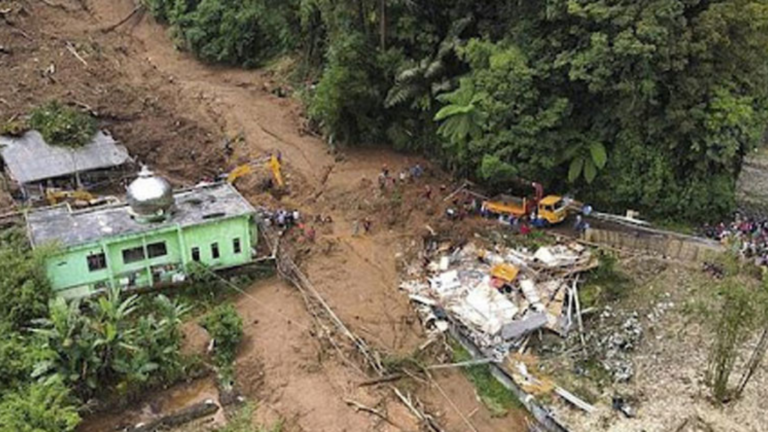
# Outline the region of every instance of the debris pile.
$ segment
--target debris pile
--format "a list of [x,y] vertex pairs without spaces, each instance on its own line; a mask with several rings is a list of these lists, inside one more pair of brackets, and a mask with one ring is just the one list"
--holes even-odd
[[[593,322],[590,332],[585,335],[586,343],[585,353],[589,353],[589,357],[604,371],[613,383],[625,383],[631,380],[635,373],[635,367],[631,355],[639,346],[644,336],[645,330],[640,320],[640,315],[636,312],[614,311],[610,306],[606,306],[600,313],[598,317],[598,322]],[[579,375],[589,376],[593,373],[589,368],[577,365],[574,371]],[[579,342],[573,341],[576,345]]]
[[[628,317],[623,317],[621,326],[598,337],[597,344],[598,350],[601,354],[601,362],[603,367],[611,376],[614,382],[622,383],[630,380],[634,375],[634,365],[630,357],[629,353],[637,347],[643,336],[643,329],[638,317],[637,313],[631,313]],[[608,308],[600,316],[601,321],[607,319],[615,319],[616,315]]]
[[512,348],[520,346],[530,332],[544,328],[564,336],[580,319],[577,290],[578,275],[597,266],[597,259],[584,247],[576,243],[540,247],[533,253],[529,250],[497,247],[493,250],[487,250],[470,243],[462,247],[454,247],[448,244],[436,248],[436,252],[426,259],[424,267],[408,272],[415,277],[402,283],[401,287],[417,305],[427,328],[436,331],[445,331],[452,323],[470,340],[490,357],[502,361]]

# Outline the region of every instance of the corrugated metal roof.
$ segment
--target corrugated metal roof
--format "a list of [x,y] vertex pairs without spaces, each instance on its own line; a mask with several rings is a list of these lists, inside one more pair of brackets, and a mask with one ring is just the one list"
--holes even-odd
[[74,149],[47,144],[38,131],[30,131],[18,138],[0,136],[0,154],[8,167],[8,171],[15,181],[24,184],[96,169],[100,169],[123,165],[131,159],[125,146],[117,144],[110,134],[105,131],[99,131],[90,143],[82,147]]

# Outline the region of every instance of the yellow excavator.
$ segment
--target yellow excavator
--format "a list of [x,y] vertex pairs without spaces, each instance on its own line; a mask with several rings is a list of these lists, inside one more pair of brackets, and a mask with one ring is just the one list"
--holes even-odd
[[78,208],[84,208],[119,202],[119,199],[113,196],[98,196],[85,190],[66,190],[55,188],[48,188],[45,192],[45,197],[48,204],[52,206],[67,202],[73,207]]
[[63,202],[70,202],[79,207],[89,206],[92,201],[96,200],[96,196],[84,190],[65,190],[50,188],[46,190],[46,199],[49,205],[56,205]]
[[[234,184],[238,179],[254,173],[255,168],[264,163],[265,159],[264,158],[245,164],[239,166],[232,170],[227,176],[227,182]],[[272,174],[272,178],[277,188],[282,189],[285,185],[282,173],[282,165],[278,157],[273,154],[266,161],[266,168],[270,170]]]

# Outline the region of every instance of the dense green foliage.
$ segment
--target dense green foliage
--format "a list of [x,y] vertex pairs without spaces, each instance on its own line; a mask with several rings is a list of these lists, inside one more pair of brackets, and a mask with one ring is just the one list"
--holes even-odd
[[[281,7],[260,7],[268,0],[239,2],[223,0],[151,0],[152,10],[180,30],[186,43],[203,58],[241,64],[261,63],[265,58],[295,47],[301,58],[301,82],[317,81],[303,92],[311,119],[335,143],[388,142],[401,149],[427,152],[457,172],[501,189],[520,177],[542,182],[549,190],[578,192],[579,196],[607,209],[636,208],[657,217],[677,216],[693,220],[719,217],[733,208],[735,184],[744,156],[762,141],[768,120],[768,0],[551,0],[544,2],[412,0],[294,0],[280,3]],[[271,50],[249,47],[249,41],[270,41]],[[247,48],[233,50],[231,41],[241,41]],[[272,28],[268,37],[258,37],[266,27]]]
[[59,380],[54,379],[49,381],[32,383],[18,392],[11,393],[0,399],[0,431],[5,432],[71,432],[75,430],[80,421],[80,416],[66,386]]
[[272,57],[295,47],[298,28],[297,0],[145,0],[150,9],[156,17],[172,25],[176,36],[182,47],[189,49],[206,61],[240,65],[248,67],[255,66]]
[[38,364],[35,373],[40,376],[51,374],[62,377],[81,397],[91,397],[101,388],[113,387],[122,392],[132,391],[154,380],[156,382],[171,378],[180,371],[183,365],[180,350],[182,336],[178,327],[187,308],[161,295],[154,298],[152,304],[141,307],[138,296],[122,298],[119,289],[113,289],[105,296],[88,301],[84,309],[78,301],[67,303],[60,297],[50,303],[50,317],[38,320],[38,326],[34,331],[44,339],[44,346],[55,354],[48,360]]
[[53,353],[36,340],[24,337],[21,333],[15,332],[7,328],[0,327],[4,336],[0,342],[0,397],[7,393],[20,390],[27,385],[34,372],[37,365],[49,359]]
[[89,115],[64,105],[56,101],[52,101],[44,105],[36,108],[32,111],[29,122],[30,127],[40,132],[47,143],[52,145],[75,148],[88,144],[97,131],[97,122]]
[[222,304],[211,311],[202,319],[201,324],[206,330],[214,341],[214,356],[219,366],[227,366],[234,362],[238,348],[243,336],[243,324],[242,319],[233,305],[229,304]]
[[140,301],[135,297],[122,298],[116,289],[104,297],[67,304],[61,299],[53,299],[44,271],[43,260],[46,251],[31,251],[20,230],[12,229],[0,232],[0,331],[3,335],[0,345],[0,431],[57,432],[73,431],[79,422],[78,401],[95,396],[129,396],[152,384],[176,379],[184,372],[186,364],[180,353],[182,337],[179,327],[185,307],[162,296]]
[[29,325],[31,320],[45,316],[47,312],[47,306],[51,292],[44,270],[43,259],[46,251],[31,251],[21,229],[11,229],[0,232],[0,321],[4,326],[14,330],[19,330]]

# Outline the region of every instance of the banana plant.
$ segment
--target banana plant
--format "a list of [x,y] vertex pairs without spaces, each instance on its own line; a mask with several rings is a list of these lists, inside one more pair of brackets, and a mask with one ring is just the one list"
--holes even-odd
[[67,382],[76,386],[84,385],[92,389],[97,387],[96,373],[103,365],[95,335],[90,328],[88,320],[81,312],[79,302],[75,301],[68,304],[61,297],[50,302],[49,309],[49,318],[34,320],[35,327],[31,331],[43,337],[46,345],[55,355],[51,358],[37,363],[32,377],[48,380],[55,376],[60,376]]

